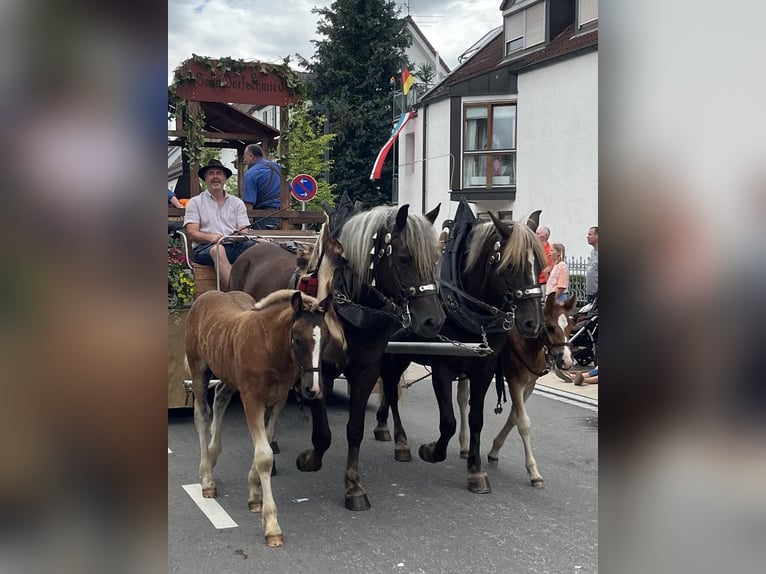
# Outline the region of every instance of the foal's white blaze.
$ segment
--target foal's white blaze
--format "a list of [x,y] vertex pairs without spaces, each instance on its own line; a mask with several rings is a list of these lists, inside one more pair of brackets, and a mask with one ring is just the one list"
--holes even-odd
[[528,251],[528,259],[530,271],[530,279],[531,277],[530,285],[537,285],[539,275],[535,273],[535,262],[534,251],[530,248]]
[[[571,349],[567,346],[564,347],[562,363],[563,368],[568,369],[573,366],[573,361],[571,353]],[[566,330],[569,324],[568,318],[565,314],[561,314],[558,318],[558,324],[564,334],[564,341],[568,343],[568,339],[566,336]]]
[[[312,337],[314,341],[314,345],[312,357],[312,367],[317,369],[321,367],[320,362],[321,340],[321,330],[319,326],[315,326],[313,329]],[[316,370],[313,374],[312,392],[318,394],[320,391],[320,373]]]

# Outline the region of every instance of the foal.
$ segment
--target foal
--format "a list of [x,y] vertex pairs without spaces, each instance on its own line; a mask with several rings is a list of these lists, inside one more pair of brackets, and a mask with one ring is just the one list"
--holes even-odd
[[[530,436],[530,420],[524,404],[535,388],[537,379],[547,373],[548,357],[559,369],[570,369],[573,364],[568,338],[571,329],[569,319],[569,315],[576,303],[575,294],[563,303],[556,302],[556,294],[552,293],[546,299],[543,312],[545,324],[544,331],[534,338],[524,338],[515,330],[508,333],[509,341],[503,350],[502,359],[503,372],[511,396],[512,406],[505,424],[493,441],[492,448],[488,454],[488,462],[496,466],[499,461],[499,453],[510,431],[516,426],[523,443],[525,455],[525,463],[531,484],[534,488],[544,488],[544,482],[531,449]],[[468,379],[461,378],[458,384],[458,403],[460,411],[460,426],[459,437],[461,457],[465,458],[468,452],[467,423]]]
[[[319,374],[322,339],[330,339],[341,330],[339,325],[332,326],[334,314],[328,312],[328,302],[317,303],[316,299],[287,289],[274,292],[258,303],[247,293],[210,291],[198,296],[189,313],[186,326],[186,355],[193,383],[194,401],[194,419],[199,438],[201,454],[199,469],[203,496],[211,499],[218,495],[212,472],[221,451],[221,425],[223,414],[234,392],[239,390],[254,446],[254,460],[248,476],[249,488],[248,505],[251,512],[261,512],[267,546],[282,546],[283,538],[271,489],[272,450],[267,439],[264,417],[266,409],[284,401],[290,389],[295,386],[306,398],[314,398],[321,393]],[[215,394],[211,434],[211,410],[207,400],[208,382],[214,375],[222,381]]]

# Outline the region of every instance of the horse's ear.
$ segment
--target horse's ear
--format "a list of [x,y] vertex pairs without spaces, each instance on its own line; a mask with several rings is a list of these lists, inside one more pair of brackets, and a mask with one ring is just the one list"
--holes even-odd
[[440,210],[441,204],[440,202],[433,210],[425,214],[425,217],[433,224],[438,216]]
[[409,204],[403,204],[399,209],[396,216],[396,228],[401,231],[405,226],[407,222],[408,214]]
[[555,291],[547,295],[545,299],[544,309],[544,313],[549,314],[556,300],[557,294]]
[[576,294],[572,294],[569,299],[567,299],[564,303],[564,307],[568,312],[574,309],[574,308],[576,304],[577,298]]
[[332,298],[329,294],[320,302],[318,304],[317,308],[319,312],[325,313],[329,310],[332,303]]
[[500,234],[503,239],[508,239],[512,232],[512,228],[508,225],[501,221],[489,210],[488,213],[499,234]]
[[291,297],[291,304],[293,311],[295,315],[299,314],[302,310],[303,303],[301,291],[295,291]]
[[541,214],[541,210],[536,210],[528,217],[526,222],[528,227],[534,232],[536,231],[539,226],[539,219]]

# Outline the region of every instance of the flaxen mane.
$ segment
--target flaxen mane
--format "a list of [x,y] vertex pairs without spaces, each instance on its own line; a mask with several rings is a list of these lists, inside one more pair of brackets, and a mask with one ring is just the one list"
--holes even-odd
[[[346,222],[341,231],[339,239],[344,248],[344,254],[351,272],[348,283],[349,293],[352,298],[359,296],[363,285],[367,283],[371,257],[370,253],[374,244],[373,236],[380,233],[393,232],[399,207],[379,206],[367,211],[354,215]],[[401,239],[404,245],[408,246],[419,276],[424,279],[432,276],[435,264],[439,257],[438,244],[434,239],[435,230],[432,224],[425,216],[418,214],[410,214],[402,232]]]
[[[513,231],[505,244],[498,267],[499,272],[509,268],[522,271],[527,263],[527,253],[531,248],[539,268],[544,268],[547,264],[544,249],[537,235],[525,224],[515,221],[512,225]],[[465,271],[470,272],[480,259],[483,247],[491,234],[497,231],[492,221],[475,225],[469,240],[468,255],[465,262]]]

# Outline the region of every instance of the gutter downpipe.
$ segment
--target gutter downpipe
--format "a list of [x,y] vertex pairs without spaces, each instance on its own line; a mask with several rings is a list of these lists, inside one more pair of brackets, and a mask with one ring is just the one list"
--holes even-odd
[[426,192],[427,194],[426,187],[427,166],[426,157],[426,136],[427,132],[426,128],[427,116],[427,105],[421,105],[422,111],[422,186],[421,213],[426,214]]

